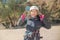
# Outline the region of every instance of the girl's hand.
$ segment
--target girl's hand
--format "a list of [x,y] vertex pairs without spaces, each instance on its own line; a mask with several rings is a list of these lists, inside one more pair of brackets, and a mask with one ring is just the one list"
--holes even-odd
[[22,21],[24,21],[26,16],[27,15],[23,14],[21,16]]
[[40,20],[43,21],[44,17],[43,13],[41,16],[40,14]]

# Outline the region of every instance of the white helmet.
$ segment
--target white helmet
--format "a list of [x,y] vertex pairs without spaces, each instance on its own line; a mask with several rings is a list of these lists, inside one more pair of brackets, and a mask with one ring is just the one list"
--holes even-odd
[[39,11],[39,8],[36,6],[31,6],[30,9],[30,11],[34,9]]

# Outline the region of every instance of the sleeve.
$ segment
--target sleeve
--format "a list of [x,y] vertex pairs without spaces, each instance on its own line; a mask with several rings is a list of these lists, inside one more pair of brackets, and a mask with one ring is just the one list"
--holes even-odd
[[51,22],[48,22],[48,20],[44,18],[42,22],[42,26],[47,29],[50,29],[51,27]]

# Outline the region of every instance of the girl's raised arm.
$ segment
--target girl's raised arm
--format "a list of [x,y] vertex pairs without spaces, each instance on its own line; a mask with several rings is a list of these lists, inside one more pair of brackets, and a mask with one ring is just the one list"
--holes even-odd
[[26,16],[27,15],[22,14],[17,23],[17,25],[21,25],[19,26],[25,25],[27,21]]

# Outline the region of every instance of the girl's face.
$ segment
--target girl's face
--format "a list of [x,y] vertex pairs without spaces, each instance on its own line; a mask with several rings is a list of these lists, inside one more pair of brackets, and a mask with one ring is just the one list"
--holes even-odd
[[31,15],[30,13],[31,17],[36,17],[38,15],[38,11],[34,9],[32,10],[31,11]]

